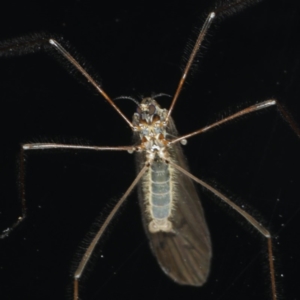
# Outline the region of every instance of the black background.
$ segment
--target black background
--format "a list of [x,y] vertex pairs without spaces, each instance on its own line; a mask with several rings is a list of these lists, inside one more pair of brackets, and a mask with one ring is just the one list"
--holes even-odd
[[[26,182],[27,220],[7,238],[0,241],[1,299],[71,299],[72,271],[78,263],[76,256],[86,235],[94,221],[104,211],[108,211],[136,176],[132,154],[115,152],[95,153],[80,151],[33,151],[27,154]],[[3,6],[0,24],[0,41],[34,32],[52,32],[64,37],[74,47],[72,53],[79,53],[96,70],[103,88],[112,98],[123,95],[138,98],[159,93],[173,94],[181,74],[182,62],[187,44],[193,41],[210,7],[211,1],[175,2],[164,4],[153,1],[136,2],[55,1],[37,5],[16,2],[10,6]],[[286,106],[300,125],[300,88],[299,5],[297,0],[267,0],[213,25],[202,49],[197,72],[190,76],[173,113],[179,132],[184,133],[200,128],[252,104],[271,98],[277,99]],[[299,221],[300,213],[299,190],[299,159],[300,141],[274,107],[230,123],[203,135],[190,139],[185,149],[192,173],[213,185],[245,208],[272,232],[274,239],[276,273],[279,299],[299,299]],[[213,244],[213,259],[211,273],[207,283],[202,288],[182,287],[169,280],[160,269],[150,251],[141,223],[136,191],[129,197],[128,202],[97,251],[104,257],[94,261],[82,285],[82,299],[195,299],[271,299],[266,248],[266,241],[247,223],[203,189],[199,187]],[[1,141],[0,174],[1,229],[8,227],[20,213],[17,188],[17,157],[21,143],[52,142],[98,145],[131,145],[131,129],[106,102],[82,79],[76,80],[50,56],[42,53],[0,60],[1,91],[0,128]],[[135,110],[134,102],[120,99],[117,103],[129,118]],[[162,105],[168,107],[170,98],[161,98]]]

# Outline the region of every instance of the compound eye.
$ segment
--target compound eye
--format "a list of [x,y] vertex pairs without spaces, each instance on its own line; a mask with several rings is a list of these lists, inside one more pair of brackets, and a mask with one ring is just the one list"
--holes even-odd
[[149,114],[152,115],[156,112],[156,107],[153,105],[149,105]]

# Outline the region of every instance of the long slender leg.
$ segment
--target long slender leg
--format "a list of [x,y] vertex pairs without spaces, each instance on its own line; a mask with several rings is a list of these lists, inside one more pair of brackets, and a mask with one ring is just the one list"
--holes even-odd
[[74,275],[74,300],[78,300],[79,298],[79,281],[84,271],[87,264],[90,259],[97,244],[101,238],[107,227],[110,223],[116,214],[119,209],[137,184],[141,178],[147,170],[149,168],[150,164],[148,161],[136,177],[132,183],[107,217],[105,221],[100,228],[87,249],[84,254]]
[[115,147],[105,146],[91,146],[77,145],[67,144],[47,143],[31,143],[29,144],[24,144],[22,145],[22,149],[27,150],[32,150],[53,149],[64,149],[85,150],[106,151],[108,150],[111,151],[133,151],[136,149],[132,146],[119,146]]
[[202,27],[189,58],[184,70],[184,71],[180,80],[174,96],[166,118],[166,122],[167,122],[171,114],[175,104],[182,89],[184,83],[189,72],[191,66],[194,61],[194,60],[204,38],[212,22],[215,17],[215,12],[211,12],[206,19],[204,24]]
[[58,51],[74,66],[79,70],[82,74],[97,90],[110,104],[119,114],[128,124],[131,128],[135,127],[133,125],[128,119],[120,110],[113,101],[105,92],[96,82],[92,77],[67,50],[62,47],[62,45],[55,40],[50,38],[49,42],[51,46],[52,45]]
[[181,136],[170,141],[169,144],[171,144],[176,143],[180,141],[185,140],[193,136],[206,132],[211,129],[215,127],[219,126],[232,120],[240,117],[247,114],[263,109],[267,108],[271,106],[276,105],[284,120],[289,124],[292,129],[297,135],[299,138],[300,136],[300,129],[297,124],[293,119],[286,109],[275,100],[271,99],[273,100],[267,100],[256,104],[242,110],[236,113],[225,118],[205,127],[185,135]]
[[270,277],[272,296],[272,300],[277,300],[277,293],[275,277],[274,257],[273,254],[272,238],[270,232],[260,223],[253,217],[237,205],[224,195],[214,188],[208,184],[190,173],[183,168],[176,164],[170,161],[167,161],[178,170],[213,193],[241,215],[255,228],[267,239],[268,256],[269,262]]
[[33,143],[29,144],[22,144],[20,154],[19,175],[20,187],[21,209],[21,216],[18,217],[16,222],[13,223],[13,225],[3,230],[1,234],[0,233],[0,238],[4,238],[8,236],[26,217],[27,212],[27,208],[25,196],[25,157],[24,152],[28,150],[59,149],[87,150],[100,151],[127,151],[131,153],[136,149],[132,146],[127,146],[111,147],[107,146],[103,147],[99,146],[92,146],[76,145],[66,144],[44,143]]
[[176,102],[179,96],[183,86],[189,73],[191,67],[194,62],[197,55],[204,39],[209,29],[215,18],[219,18],[225,15],[229,15],[234,13],[245,8],[249,5],[253,5],[256,1],[256,4],[262,0],[246,1],[248,0],[239,0],[225,5],[220,1],[220,7],[218,7],[209,13],[199,33],[193,48],[190,54],[187,62],[174,95],[166,118],[166,122],[167,122],[172,112]]

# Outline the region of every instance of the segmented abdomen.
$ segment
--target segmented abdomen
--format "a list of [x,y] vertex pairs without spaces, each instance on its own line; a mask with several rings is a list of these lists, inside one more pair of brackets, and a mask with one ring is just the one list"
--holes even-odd
[[153,161],[150,167],[148,172],[144,175],[142,186],[147,212],[149,222],[148,227],[150,232],[154,232],[161,231],[167,232],[172,230],[172,224],[170,219],[174,202],[173,195],[174,185],[172,179],[172,175],[174,171],[172,167],[168,164],[162,161],[158,160],[159,161]]
[[172,201],[171,196],[170,173],[169,169],[169,165],[161,162],[153,162],[150,169],[151,190],[150,195],[150,208],[151,216],[155,219],[165,219],[169,217],[171,213],[171,203]]

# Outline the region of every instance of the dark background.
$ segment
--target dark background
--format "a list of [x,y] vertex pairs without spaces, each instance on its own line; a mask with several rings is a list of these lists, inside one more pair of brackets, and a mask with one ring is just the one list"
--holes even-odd
[[[27,154],[26,167],[26,196],[29,216],[8,238],[1,240],[0,253],[1,299],[71,299],[72,270],[79,264],[76,256],[89,229],[102,212],[112,208],[113,204],[125,191],[136,175],[132,154],[115,152],[95,153],[80,151],[33,151]],[[45,31],[63,36],[73,47],[73,54],[79,53],[95,71],[105,90],[112,98],[123,95],[138,98],[159,93],[173,94],[181,74],[182,62],[187,44],[195,40],[196,33],[210,8],[211,1],[180,1],[164,4],[153,1],[134,2],[68,1],[54,1],[36,5],[23,2],[1,7],[0,41],[30,33]],[[216,23],[211,29],[202,49],[197,72],[190,76],[173,113],[179,132],[187,133],[260,101],[276,97],[285,106],[300,125],[300,49],[299,45],[300,21],[300,8],[297,0],[266,0],[261,3]],[[192,173],[213,185],[245,208],[272,232],[274,239],[276,273],[279,299],[299,299],[299,227],[300,211],[299,192],[300,140],[274,107],[230,123],[188,141],[184,151],[190,163]],[[271,299],[266,248],[266,241],[247,223],[203,189],[198,187],[211,233],[213,246],[213,257],[211,275],[203,288],[182,287],[169,280],[160,269],[150,251],[146,237],[143,231],[136,191],[129,197],[128,202],[97,251],[105,257],[95,260],[83,283],[82,299],[214,299]],[[0,60],[1,109],[0,114],[1,155],[0,160],[0,222],[1,230],[12,224],[21,211],[18,200],[17,159],[21,143],[52,142],[98,145],[131,145],[131,129],[83,78],[75,79],[50,56],[41,52],[37,54]],[[117,103],[130,119],[135,109],[134,102],[120,99]],[[162,105],[168,107],[170,98],[160,98]]]

